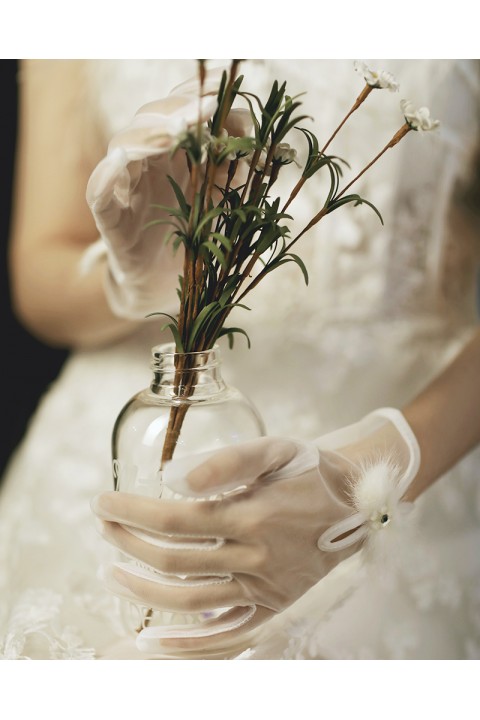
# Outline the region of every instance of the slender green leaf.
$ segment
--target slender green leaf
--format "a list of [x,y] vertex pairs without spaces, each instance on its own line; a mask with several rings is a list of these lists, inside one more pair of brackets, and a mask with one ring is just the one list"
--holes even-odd
[[202,308],[202,309],[197,316],[194,321],[192,327],[188,340],[187,351],[191,351],[196,337],[201,330],[203,325],[210,316],[214,313],[218,312],[219,308],[218,302],[213,302]]
[[171,185],[173,189],[179,205],[183,213],[185,218],[188,218],[190,212],[190,208],[181,189],[174,179],[169,175],[166,176]]
[[226,236],[222,234],[217,232],[214,232],[210,234],[210,236],[222,244],[226,249],[226,250],[231,251],[232,249],[232,244],[230,239]]
[[227,262],[224,254],[220,248],[212,242],[208,240],[208,241],[202,243],[200,250],[204,258],[208,260],[208,252],[212,253],[216,258],[222,267],[226,267]]
[[154,312],[147,314],[145,317],[147,318],[155,316],[164,316],[168,318],[177,326],[178,326],[178,319],[171,315],[167,313],[163,312]]
[[232,327],[228,328],[223,328],[218,335],[219,338],[223,336],[227,335],[228,337],[229,348],[232,349],[234,344],[234,334],[236,333],[244,335],[246,337],[247,341],[248,348],[250,349],[251,345],[250,339],[246,331],[241,328],[237,327]]
[[327,214],[332,212],[343,205],[353,202],[355,206],[362,204],[368,205],[377,215],[383,225],[383,219],[380,213],[376,207],[369,201],[362,198],[357,194],[352,194],[350,195],[344,196],[330,203]]
[[218,216],[223,213],[223,209],[218,207],[210,210],[204,215],[201,220],[195,228],[194,237],[196,239],[200,238],[201,231],[206,225]]
[[286,253],[283,257],[287,258],[291,258],[291,260],[297,264],[301,270],[306,284],[308,287],[309,279],[308,272],[303,260],[296,254],[292,253]]

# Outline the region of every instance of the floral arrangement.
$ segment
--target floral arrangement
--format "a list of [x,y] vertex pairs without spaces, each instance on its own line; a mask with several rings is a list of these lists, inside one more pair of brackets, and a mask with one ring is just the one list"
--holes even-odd
[[[211,349],[219,338],[226,335],[232,347],[235,334],[240,333],[248,337],[243,329],[225,325],[233,308],[245,307],[244,299],[269,273],[288,262],[296,263],[308,284],[308,272],[301,258],[292,251],[295,243],[327,215],[348,204],[369,206],[383,223],[382,216],[372,203],[351,191],[352,185],[410,131],[428,131],[438,127],[438,121],[432,120],[427,108],[414,109],[409,101],[402,101],[403,123],[391,139],[353,179],[341,185],[348,162],[327,152],[332,141],[343,126],[365,101],[374,89],[398,90],[398,84],[390,73],[373,71],[363,63],[355,63],[356,70],[363,75],[365,86],[350,109],[326,142],[320,143],[314,133],[301,125],[309,118],[302,114],[300,97],[287,95],[285,83],[274,82],[266,101],[243,89],[244,77],[238,74],[241,61],[233,60],[228,70],[223,72],[217,94],[216,109],[207,123],[202,122],[200,112],[198,122],[177,135],[171,153],[184,153],[190,176],[189,189],[185,195],[173,178],[168,177],[178,204],[173,207],[157,205],[170,219],[157,221],[171,223],[172,231],[169,237],[175,251],[182,245],[184,250],[183,274],[179,279],[179,317],[169,316],[165,326],[171,330],[175,344],[175,394],[187,401],[195,385],[188,354]],[[290,223],[294,218],[286,211],[305,183],[318,173],[328,176],[328,188],[314,217],[292,238]],[[161,464],[172,458],[188,406],[187,402],[172,407]],[[236,98],[242,98],[248,109],[251,131],[238,137],[228,134],[228,124]],[[286,200],[275,195],[275,183],[285,166],[293,164],[299,168],[299,176]],[[298,163],[296,150],[287,142],[294,131],[305,139],[308,151],[303,167]],[[200,98],[204,93],[207,72],[205,61],[199,60],[198,67]]]

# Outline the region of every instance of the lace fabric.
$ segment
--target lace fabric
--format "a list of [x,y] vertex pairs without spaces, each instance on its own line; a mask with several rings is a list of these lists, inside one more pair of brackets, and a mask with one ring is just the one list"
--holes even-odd
[[[418,137],[412,134],[366,177],[358,191],[382,209],[386,227],[364,206],[336,212],[300,241],[298,249],[309,270],[310,284],[305,288],[299,268],[288,264],[258,286],[249,298],[250,312],[239,310],[235,322],[246,328],[253,342],[250,351],[238,340],[233,351],[223,350],[226,380],[246,392],[260,409],[271,434],[312,438],[356,420],[376,407],[403,404],[446,364],[463,345],[476,325],[475,286],[478,247],[464,199],[472,178],[473,161],[478,144],[479,64],[473,61],[400,61],[374,64],[393,71],[401,83],[401,96],[429,107],[443,122],[438,137]],[[124,631],[117,601],[105,593],[95,573],[109,551],[96,532],[88,503],[97,492],[111,488],[110,437],[115,416],[129,396],[148,384],[150,347],[167,339],[158,332],[159,323],[150,322],[129,339],[101,349],[74,353],[57,381],[44,398],[8,470],[0,499],[0,654],[7,658],[89,659],[133,654],[133,645],[122,646]],[[476,450],[417,501],[417,535],[405,544],[397,576],[369,576],[357,555],[344,563],[290,608],[266,626],[253,647],[239,658],[480,658],[480,567],[474,549],[480,542],[480,489],[477,478],[480,453]],[[192,61],[98,61],[85,64],[84,80],[91,111],[106,140],[128,122],[139,105],[162,95],[196,70]],[[244,70],[250,90],[262,92],[274,78],[286,79],[292,94],[306,90],[305,110],[314,117],[319,136],[328,136],[363,86],[348,61],[279,61],[249,61]],[[376,91],[331,148],[358,169],[388,140],[402,122],[396,98]],[[318,188],[312,181],[291,210],[301,224],[322,202]]]

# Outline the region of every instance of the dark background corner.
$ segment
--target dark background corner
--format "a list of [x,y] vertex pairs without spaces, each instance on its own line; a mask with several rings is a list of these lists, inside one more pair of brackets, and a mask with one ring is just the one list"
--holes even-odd
[[28,421],[35,409],[42,394],[58,373],[67,355],[66,351],[49,348],[34,338],[18,323],[11,310],[7,258],[15,149],[16,140],[18,95],[17,79],[18,61],[0,59],[0,85],[4,111],[1,115],[0,129],[2,141],[0,145],[1,190],[0,195],[0,237],[2,255],[1,264],[1,283],[0,314],[2,346],[0,356],[2,360],[0,373],[1,383],[2,412],[0,452],[0,477],[12,453],[24,434]]

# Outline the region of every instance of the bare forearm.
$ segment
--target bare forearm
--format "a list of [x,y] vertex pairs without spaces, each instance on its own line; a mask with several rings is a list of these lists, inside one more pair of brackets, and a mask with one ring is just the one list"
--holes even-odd
[[404,414],[419,441],[422,458],[420,470],[409,492],[409,499],[414,499],[449,469],[464,455],[480,442],[480,330],[450,365],[419,395],[403,409]]
[[107,343],[130,333],[137,327],[137,323],[114,316],[107,303],[103,288],[103,278],[105,271],[105,263],[101,261],[88,273],[80,274],[79,265],[83,250],[83,246],[52,241],[33,259],[26,257],[17,259],[17,266],[22,263],[22,272],[13,274],[13,298],[14,308],[21,322],[36,336],[51,345],[73,348],[94,346]]

